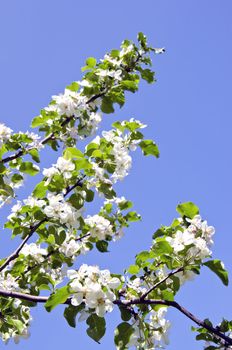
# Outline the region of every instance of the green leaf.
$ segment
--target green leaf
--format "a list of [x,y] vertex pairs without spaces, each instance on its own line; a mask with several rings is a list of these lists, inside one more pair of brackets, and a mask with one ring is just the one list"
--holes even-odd
[[156,230],[152,237],[154,239],[159,238],[157,237],[161,237],[165,235],[165,231],[163,230],[162,229],[162,228],[160,228]]
[[72,204],[72,206],[76,208],[78,210],[83,207],[84,203],[84,201],[82,197],[81,196],[74,193],[75,194],[73,194],[70,196],[68,201]]
[[25,162],[23,162],[20,166],[19,170],[24,173],[28,174],[32,176],[36,175],[39,171],[39,168],[32,163],[27,161]]
[[140,253],[136,255],[136,262],[137,264],[141,264],[141,263],[154,258],[154,253],[151,251],[144,251],[140,252]]
[[86,202],[92,202],[94,198],[94,192],[91,190],[86,189],[85,191],[86,193],[86,199],[85,197]]
[[152,155],[158,158],[160,154],[159,151],[158,147],[154,142],[153,140],[144,140],[140,142],[139,145],[142,150],[144,155],[146,156],[148,155]]
[[98,343],[99,343],[99,340],[104,336],[106,328],[106,323],[104,317],[100,317],[95,314],[91,314],[88,318],[86,322],[89,326],[88,330],[87,328],[87,333],[89,336],[90,337]]
[[134,331],[133,327],[128,323],[126,322],[121,322],[115,330],[115,335],[114,340],[116,347],[117,350],[125,350],[128,348],[127,345],[129,342],[130,338]]
[[64,316],[70,326],[74,328],[76,327],[76,317],[78,313],[79,312],[85,307],[82,305],[77,306],[69,305],[69,306],[65,308],[64,312]]
[[43,284],[39,285],[39,290],[50,290],[50,287],[46,284]]
[[129,273],[133,275],[133,274],[137,274],[138,273],[140,269],[139,266],[135,265],[130,265],[128,269],[127,270]]
[[38,163],[40,162],[40,160],[39,153],[37,149],[33,149],[29,151],[29,153],[34,161]]
[[125,216],[125,219],[130,222],[135,222],[141,220],[141,216],[136,212],[134,211],[130,211],[132,212],[128,212]]
[[156,254],[157,255],[168,254],[172,253],[173,249],[167,241],[163,238],[157,238],[157,239],[153,247],[154,251]]
[[229,282],[228,276],[228,272],[225,269],[223,263],[219,260],[215,259],[217,260],[210,260],[202,264],[206,266],[218,276],[221,280],[224,285],[228,286]]
[[188,218],[193,219],[195,215],[198,215],[199,213],[199,208],[192,202],[184,202],[186,203],[179,204],[176,209],[179,214],[183,217],[184,216]]
[[35,187],[33,191],[33,196],[35,196],[37,198],[44,198],[46,194],[47,188],[45,185],[45,182],[43,181],[39,183],[38,183]]
[[20,320],[19,320],[12,318],[7,318],[7,323],[15,327],[19,333],[20,334],[21,334],[24,328],[24,323]]
[[99,250],[97,251],[104,252],[108,252],[108,242],[103,240],[100,241],[99,240],[96,244],[96,248]]
[[141,74],[142,79],[146,80],[149,83],[153,83],[155,80],[154,75],[155,73],[149,69],[144,69],[140,68],[139,70]]
[[12,197],[14,196],[14,192],[11,186],[10,186],[6,184],[1,184],[0,187],[0,195],[6,196],[10,196]]
[[116,194],[111,185],[103,183],[100,183],[102,184],[98,187],[99,191],[103,193],[107,199],[111,199],[115,197],[116,195]]
[[97,62],[95,58],[94,57],[90,57],[86,59],[86,65],[91,68],[94,68],[95,67]]
[[76,82],[72,82],[70,85],[66,86],[66,90],[67,89],[71,91],[75,91],[74,92],[78,91],[79,87],[79,84]]
[[103,97],[101,107],[102,112],[108,114],[115,112],[114,111],[113,104],[112,100],[108,97],[104,96],[106,97]]
[[121,210],[126,210],[132,207],[133,206],[133,202],[125,200],[125,201],[120,202],[118,206],[120,209]]
[[147,40],[145,35],[141,32],[139,32],[137,36],[138,41],[140,42],[143,47],[146,47]]
[[[124,92],[122,88],[118,86],[119,87],[116,87],[112,88],[112,89],[108,95],[108,96],[111,100],[112,103],[117,103],[121,108],[124,105],[125,101],[125,96]],[[126,90],[125,88],[124,90]]]
[[92,167],[91,163],[85,158],[78,158],[78,159],[74,161],[75,165],[75,169],[78,170],[87,169],[91,169]]
[[44,119],[42,115],[40,115],[36,117],[32,120],[31,127],[34,128],[35,128],[39,126],[44,125]]
[[119,307],[121,314],[121,319],[124,321],[129,321],[131,319],[132,315],[130,311],[124,306],[122,305],[123,306],[119,306]]
[[122,80],[124,81],[121,81],[120,85],[125,89],[123,90],[127,90],[133,92],[134,92],[138,90],[138,82],[136,81],[126,80]]
[[111,50],[110,55],[114,58],[116,58],[120,56],[120,52],[121,51],[115,49]]
[[86,150],[86,154],[89,156],[91,156],[94,151],[94,150],[99,149],[99,144],[91,142],[91,143],[87,145]]
[[84,155],[81,151],[74,147],[69,147],[65,149],[63,153],[64,158],[68,160],[75,158],[83,158],[84,156]]
[[68,287],[69,286],[65,286],[61,288],[56,290],[55,293],[51,294],[48,300],[46,301],[45,306],[46,310],[49,312],[57,306],[57,305],[62,304],[66,301],[70,294]]
[[3,164],[4,163],[0,163],[0,174],[2,174],[6,173],[7,169]]

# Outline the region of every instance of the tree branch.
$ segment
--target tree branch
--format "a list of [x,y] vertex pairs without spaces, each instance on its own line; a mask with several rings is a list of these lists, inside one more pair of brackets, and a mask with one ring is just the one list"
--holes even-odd
[[[219,331],[218,329],[211,326],[207,324],[199,319],[186,309],[178,303],[174,301],[160,300],[155,300],[151,299],[141,300],[141,298],[137,298],[132,300],[126,301],[128,300],[116,300],[112,302],[116,305],[119,305],[127,307],[133,305],[162,305],[172,307],[176,309],[186,316],[186,317],[190,319],[199,326],[203,327],[221,339],[223,339],[228,345],[232,345],[232,339]],[[16,292],[12,291],[8,291],[0,289],[0,296],[7,297],[16,298],[22,300],[39,303],[45,303],[50,297],[43,296],[39,296],[31,295],[24,293]],[[71,298],[68,298],[63,304],[71,305]]]
[[[22,300],[39,303],[46,303],[46,302],[48,299],[48,297],[44,296],[37,296],[24,293],[9,291],[4,290],[0,289],[0,296],[7,297],[16,298]],[[69,304],[71,303],[71,299],[69,298],[63,303],[65,304]]]
[[160,300],[155,300],[151,299],[141,300],[141,298],[137,298],[129,301],[116,300],[115,299],[114,304],[127,306],[136,305],[161,305],[173,307],[182,313],[188,318],[190,319],[199,326],[200,326],[206,329],[218,337],[224,340],[228,345],[232,345],[232,338],[229,337],[222,333],[216,328],[209,325],[203,321],[202,321],[195,316],[190,312],[178,303],[174,301]]

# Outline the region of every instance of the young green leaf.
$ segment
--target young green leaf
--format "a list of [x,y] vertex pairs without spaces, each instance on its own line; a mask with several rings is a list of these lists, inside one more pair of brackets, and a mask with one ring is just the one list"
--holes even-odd
[[53,309],[58,305],[63,303],[66,301],[70,294],[68,286],[65,286],[61,288],[56,290],[55,293],[51,294],[48,300],[46,301],[45,306],[46,310],[49,312]]
[[186,203],[179,204],[176,209],[179,214],[183,217],[184,216],[188,218],[193,219],[194,216],[199,214],[199,208],[192,202],[184,202]]
[[153,140],[144,140],[140,142],[139,145],[142,150],[144,155],[146,156],[148,155],[152,155],[158,158],[160,154],[159,151],[158,147],[154,142]]
[[228,273],[224,267],[224,264],[219,260],[210,260],[202,264],[206,266],[218,276],[221,280],[223,284],[227,286],[229,284]]
[[30,162],[26,161],[27,162],[23,162],[20,166],[19,170],[24,173],[28,174],[32,176],[36,175],[39,171],[39,167]]

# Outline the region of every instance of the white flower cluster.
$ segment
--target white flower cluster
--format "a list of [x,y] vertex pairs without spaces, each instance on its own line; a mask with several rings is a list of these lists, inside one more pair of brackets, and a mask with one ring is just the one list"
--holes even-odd
[[[47,123],[48,125],[52,125],[54,120],[58,119],[64,115],[68,117],[74,117],[75,119],[79,119],[81,126],[81,134],[78,135],[78,128],[74,127],[67,129],[68,134],[64,134],[61,138],[65,141],[66,138],[70,136],[77,140],[78,136],[81,140],[86,135],[90,135],[94,133],[97,129],[100,122],[102,118],[100,113],[92,110],[93,105],[88,103],[88,98],[82,95],[83,88],[78,92],[72,91],[66,88],[63,94],[61,94],[52,96],[52,103],[47,107],[45,109],[46,112],[55,112],[58,116],[48,120]],[[96,100],[93,106],[96,106]],[[78,85],[83,85],[82,83]]]
[[207,226],[207,221],[202,221],[201,215],[197,215],[192,219],[186,219],[191,224],[183,231],[178,230],[173,237],[166,237],[166,239],[173,248],[174,252],[178,254],[188,246],[190,246],[186,254],[186,259],[190,261],[197,259],[201,260],[211,255],[211,251],[209,248],[213,242],[212,237],[216,230],[211,226]]
[[17,217],[22,219],[22,220],[24,219],[23,215],[20,215],[20,210],[22,209],[23,203],[28,206],[32,208],[37,207],[41,208],[46,205],[46,201],[44,200],[36,199],[35,197],[29,196],[28,198],[23,200],[23,202],[19,201],[14,205],[13,205],[11,209],[11,213],[8,217],[7,216],[8,220],[12,220]]
[[104,60],[100,60],[103,61],[107,61],[111,64],[117,68],[118,67],[120,67],[123,62],[123,57],[134,50],[134,45],[131,44],[126,47],[123,47],[120,52],[118,57],[115,58],[110,55],[111,54],[107,54],[104,56]]
[[53,164],[52,167],[48,168],[46,168],[43,170],[43,174],[47,179],[45,183],[45,185],[48,185],[51,181],[53,176],[57,174],[63,175],[64,179],[68,179],[71,178],[72,174],[72,172],[75,168],[75,166],[73,162],[62,157],[59,157],[56,164]]
[[73,207],[70,203],[66,202],[63,195],[61,194],[56,194],[48,193],[47,200],[48,198],[48,203],[43,210],[46,216],[50,218],[57,219],[63,224],[65,224],[70,227],[74,228],[78,228],[79,226],[79,219],[82,213],[82,210],[78,210]]
[[105,139],[113,144],[113,149],[112,147],[111,153],[114,157],[114,161],[116,166],[114,173],[112,174],[112,178],[113,182],[117,182],[119,180],[123,180],[125,176],[127,176],[132,164],[132,159],[130,155],[129,154],[129,150],[126,144],[125,143],[125,138],[123,138],[122,133],[118,131],[110,130],[112,131],[103,131],[102,134]]
[[[11,170],[7,169],[5,175],[4,173],[3,180],[4,184],[10,186],[12,190],[18,189],[19,188],[23,185],[24,181],[23,177],[22,180],[15,182],[12,181],[12,176],[16,173],[13,171],[9,171]],[[0,196],[0,208],[4,206],[4,204],[8,204],[11,203],[12,199],[12,194],[9,192],[8,194],[6,190],[6,193],[1,195]],[[21,175],[20,171],[19,174]]]
[[111,312],[113,309],[113,302],[116,298],[113,290],[119,287],[120,283],[121,283],[119,279],[115,277],[112,277],[109,270],[101,270],[96,266],[89,266],[85,264],[80,267],[78,271],[74,270],[69,270],[67,274],[71,281],[69,287],[70,285],[70,290],[73,294],[71,300],[72,305],[77,306],[84,302],[87,309],[94,309],[95,313],[100,317],[103,317],[106,312]]
[[48,262],[47,264],[43,264],[40,268],[40,273],[44,275],[42,276],[48,276],[50,280],[51,278],[53,287],[63,282],[64,278],[67,277],[67,267],[66,265],[62,265],[62,267],[52,268],[51,267],[49,260],[47,260]]
[[[44,213],[48,218],[57,219],[61,224],[65,224],[69,227],[74,228],[79,228],[79,219],[82,213],[83,209],[78,210],[71,205],[70,203],[65,201],[64,195],[58,194],[48,193],[47,197],[47,201],[34,198],[35,197],[29,196],[27,199],[23,200],[24,204],[28,206],[32,208],[35,207],[39,207]],[[23,206],[23,204],[21,201],[17,201],[17,203],[11,209],[11,213],[8,217],[8,220],[12,221],[16,218],[21,218],[19,219],[24,220],[24,216],[20,212]]]
[[127,287],[125,295],[126,299],[130,300],[134,299],[138,297],[138,295],[143,295],[147,290],[147,289],[144,285],[144,280],[143,280],[138,277],[132,280],[128,280],[127,283]]
[[52,96],[53,103],[49,105],[49,106],[44,109],[49,112],[51,112],[49,111],[55,112],[60,116],[65,115],[68,117],[74,116],[77,118],[79,118],[84,110],[88,110],[87,99],[88,101],[87,97],[83,96],[80,93],[66,89],[65,90],[63,94],[55,95]]
[[148,337],[145,337],[144,330],[144,326],[141,327],[141,320],[136,321],[133,325],[134,331],[131,336],[128,344],[126,345],[129,347],[135,346],[135,348],[139,350],[141,348],[149,350],[153,350],[162,347],[162,344],[168,344],[168,331],[170,327],[170,322],[164,318],[167,311],[167,307],[162,307],[157,311],[151,310],[149,314],[149,322],[147,322],[146,333],[148,333]]
[[102,69],[98,69],[96,72],[97,75],[104,79],[106,77],[110,77],[112,78],[117,82],[121,80],[122,80],[122,70],[120,69],[114,70]]
[[9,273],[3,271],[0,275],[0,289],[8,291],[15,291],[19,290],[19,286],[15,278]]
[[98,185],[100,181],[100,183],[104,183],[110,185],[112,185],[112,181],[108,178],[104,175],[106,175],[105,170],[96,163],[90,161],[90,162],[95,173],[93,177],[88,180],[88,185],[87,183],[88,188],[92,188],[90,187],[94,186],[96,187],[96,190]]
[[37,199],[35,197],[29,196],[27,199],[23,200],[24,204],[33,208],[33,207],[37,207],[41,208],[46,204],[45,200]]
[[11,320],[21,326],[19,327],[12,327],[11,323],[10,326],[6,325],[5,329],[3,328],[2,327],[2,332],[0,334],[1,337],[3,341],[4,341],[6,345],[10,339],[12,337],[16,345],[17,344],[18,344],[21,338],[27,339],[30,335],[29,328],[32,318],[30,314],[30,308],[26,306],[22,305],[20,300],[16,299],[13,304],[14,310],[19,309],[16,311],[20,314],[16,316]]
[[[119,180],[123,180],[128,174],[132,164],[132,159],[130,155],[129,156],[129,151],[135,151],[138,144],[141,140],[134,140],[130,139],[130,134],[124,134],[118,130],[112,130],[108,131],[103,131],[102,135],[105,140],[111,143],[113,147],[112,148],[111,153],[114,157],[114,161],[115,169],[110,179],[105,177],[105,171],[97,164],[92,162],[92,167],[95,172],[95,179],[89,181],[92,186],[99,180],[102,182],[110,184],[115,183]],[[147,126],[132,118],[132,119],[128,122],[134,122],[138,123],[138,127],[142,128]],[[94,143],[100,144],[100,137],[98,136],[91,142]],[[125,122],[122,122],[122,126],[125,125]]]
[[25,134],[30,138],[32,139],[32,142],[30,144],[30,148],[37,148],[35,149],[40,150],[44,148],[44,146],[41,142],[41,137],[37,134],[33,133],[35,132],[29,132],[28,130]]
[[[20,323],[21,327],[20,331],[14,327],[10,324],[9,328],[6,321],[6,326],[4,330],[0,333],[0,336],[5,343],[7,343],[11,337],[15,341],[13,342],[18,343],[21,337],[26,338],[30,336],[28,329],[30,323],[32,319],[30,315],[30,311],[29,307],[22,305],[20,299],[15,299],[13,303],[13,308],[17,310],[15,317]],[[18,284],[15,278],[8,272],[2,271],[0,275],[0,289],[10,292],[21,291],[21,289]],[[18,312],[19,314],[19,318],[17,318]],[[25,290],[22,291],[25,292]],[[14,319],[14,313],[13,316]]]
[[[67,257],[75,258],[76,255],[82,254],[86,254],[90,249],[87,243],[88,243],[88,238],[86,237],[82,237],[84,238],[79,237],[78,242],[74,235],[70,234],[61,245],[59,248],[59,251],[65,255]],[[66,231],[66,235],[68,234]]]
[[0,123],[0,147],[2,147],[2,145],[10,139],[11,135],[11,134],[13,130],[5,126],[4,124]]
[[34,260],[39,263],[43,262],[47,254],[47,250],[43,248],[39,247],[41,246],[35,243],[31,243],[29,244],[25,244],[23,248],[21,249],[20,254],[22,254],[26,257],[30,256]]
[[114,233],[110,221],[106,219],[102,216],[98,215],[93,215],[95,216],[88,216],[85,220],[85,224],[86,224],[90,227],[89,230],[90,235],[95,238],[98,238],[98,240],[103,240],[108,236],[113,236]]

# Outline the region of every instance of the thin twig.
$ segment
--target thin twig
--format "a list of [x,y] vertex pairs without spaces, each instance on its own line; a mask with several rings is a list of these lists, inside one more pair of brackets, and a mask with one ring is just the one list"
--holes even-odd
[[[34,149],[36,147],[29,147],[25,149],[20,149],[19,151],[14,154],[0,160],[0,163],[2,163],[4,164],[18,158],[23,155]],[[87,104],[89,104],[93,102],[100,97],[101,97],[107,94],[108,91],[106,90],[104,91],[99,93],[91,97],[86,103]],[[41,142],[42,146],[43,145],[47,143],[51,140],[54,139],[56,139],[54,131],[44,138]],[[132,71],[135,68],[137,63],[138,63],[142,56],[138,53],[138,55],[132,67],[125,67],[125,69],[128,73]],[[69,117],[68,117],[61,123],[61,127],[67,125],[71,120],[75,119],[75,116],[73,115]]]
[[10,262],[14,260],[18,257],[20,252],[29,239],[33,234],[43,223],[47,221],[47,219],[44,219],[42,220],[32,228],[30,232],[24,239],[21,243],[12,254],[7,257],[5,261],[0,267],[0,272],[4,270],[9,264]]
[[[43,223],[48,221],[49,219],[46,217],[40,221],[34,226],[33,226],[28,234],[21,243],[11,255],[7,257],[5,261],[0,267],[0,272],[4,270],[9,264],[10,262],[14,260],[19,256],[20,252],[24,246],[33,234]],[[68,195],[72,190],[78,186],[82,186],[82,181],[85,176],[83,176],[81,180],[80,178],[74,185],[67,189],[65,194],[64,197]]]
[[150,293],[163,283],[169,278],[179,272],[183,271],[184,268],[182,267],[179,268],[171,272],[164,278],[159,281],[154,285],[140,297],[141,300],[145,299]]
[[[34,266],[30,266],[26,269],[27,270],[23,272],[23,276],[25,276],[27,273],[36,268],[43,265],[49,258],[51,256],[59,250],[59,248],[52,250],[47,254],[45,258],[41,263],[33,265]],[[80,241],[84,239],[85,238],[90,236],[90,233],[88,233],[82,236],[78,236],[80,237],[75,238],[75,241]],[[19,275],[16,279],[17,282],[20,278],[20,277]]]
[[[29,147],[25,149],[20,149],[19,151],[14,154],[0,160],[0,163],[2,163],[4,164],[16,159],[25,154],[29,152],[34,149],[36,148],[34,147]],[[43,145],[49,142],[50,140],[55,139],[55,134],[56,133],[52,132],[43,139],[40,143]],[[107,92],[101,92],[103,93],[99,93],[91,97],[86,103],[87,104],[89,104],[93,102],[98,98],[104,96],[104,94]],[[68,117],[61,123],[61,127],[65,126],[66,125],[76,117],[73,115],[69,117]]]

